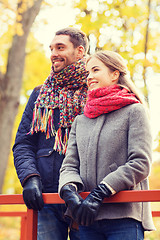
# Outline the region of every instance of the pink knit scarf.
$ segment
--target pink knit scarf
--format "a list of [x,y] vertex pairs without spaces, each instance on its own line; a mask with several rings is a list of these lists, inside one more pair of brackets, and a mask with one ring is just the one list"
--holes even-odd
[[84,108],[84,115],[89,118],[94,118],[106,113],[117,110],[127,105],[129,105],[135,103],[139,103],[139,101],[134,94],[130,92],[125,88],[123,88],[115,84],[108,87],[100,88],[90,91],[88,91],[88,96],[86,104]]

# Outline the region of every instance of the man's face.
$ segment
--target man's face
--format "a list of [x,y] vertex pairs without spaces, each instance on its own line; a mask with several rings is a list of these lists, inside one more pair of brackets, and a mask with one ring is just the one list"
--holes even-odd
[[73,44],[70,41],[70,37],[67,35],[56,35],[53,39],[50,45],[51,55],[50,60],[51,58],[52,65],[55,72],[59,72],[60,71],[67,66],[75,62],[79,59],[83,57],[83,55],[84,51],[82,54],[83,47],[81,46],[74,48]]

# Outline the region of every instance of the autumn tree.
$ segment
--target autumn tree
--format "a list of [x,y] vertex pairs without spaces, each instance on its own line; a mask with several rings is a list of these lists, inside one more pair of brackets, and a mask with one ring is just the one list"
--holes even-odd
[[2,187],[6,168],[7,166],[8,158],[10,151],[10,144],[13,126],[19,103],[19,97],[21,88],[22,78],[25,60],[25,48],[28,36],[32,25],[38,13],[39,13],[42,0],[19,0],[17,4],[14,0],[13,5],[9,5],[9,1],[0,1],[1,11],[7,8],[11,10],[9,11],[14,11],[14,3],[17,7],[16,12],[15,28],[13,32],[12,44],[11,45],[8,53],[7,64],[6,70],[4,72],[0,71],[0,132],[0,151],[1,155],[0,160],[0,192],[2,191]]
[[147,80],[148,72],[155,71],[159,71],[159,67],[157,68],[159,56],[158,55],[158,46],[156,43],[160,40],[160,35],[158,25],[160,18],[158,0],[141,0],[137,1],[133,0],[118,0],[114,1],[108,0],[95,1],[89,0],[80,0],[75,3],[78,13],[76,17],[76,22],[88,36],[90,40],[90,52],[101,49],[106,49],[118,52],[128,61],[128,67],[131,74],[131,79],[141,87],[146,98],[148,98]]
[[[18,108],[18,112],[15,119],[13,128],[12,133],[11,146],[13,146],[15,139],[16,133],[23,113],[27,102],[31,93],[34,88],[35,87],[41,84],[43,84],[45,79],[46,79],[50,72],[51,64],[50,59],[46,57],[46,53],[44,49],[42,44],[39,43],[37,39],[36,40],[34,34],[34,30],[33,33],[31,32],[27,42],[26,49],[25,65],[24,70],[22,84],[22,86],[20,94],[20,103]],[[17,176],[16,170],[14,166],[12,147],[10,147],[10,152],[6,171],[4,181],[2,192],[5,194],[18,194],[22,193],[22,188],[19,180]]]

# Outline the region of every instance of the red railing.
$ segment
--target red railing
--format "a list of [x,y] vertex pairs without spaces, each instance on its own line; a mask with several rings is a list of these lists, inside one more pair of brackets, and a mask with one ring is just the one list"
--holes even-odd
[[[37,240],[37,211],[34,211],[29,209],[28,208],[26,212],[0,212],[0,217],[9,216],[13,217],[17,217],[17,216],[21,217],[21,235],[20,240]],[[160,190],[144,190],[140,191],[122,191],[109,198],[104,200],[105,203],[128,202],[160,202]],[[25,204],[24,203],[22,195],[0,195],[0,205]],[[57,193],[44,193],[43,196],[44,202],[48,204],[57,204],[64,203],[64,202],[59,196]],[[152,214],[153,217],[160,217],[160,211],[153,211]],[[80,195],[84,198],[89,194],[86,192]]]

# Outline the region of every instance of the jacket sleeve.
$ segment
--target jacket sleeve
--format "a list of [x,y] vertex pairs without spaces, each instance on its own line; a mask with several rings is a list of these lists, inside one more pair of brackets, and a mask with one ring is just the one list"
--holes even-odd
[[77,185],[78,189],[78,191],[84,191],[84,185],[80,176],[80,173],[79,168],[80,164],[77,146],[76,137],[76,128],[77,120],[78,116],[77,116],[72,124],[72,127],[69,135],[69,139],[67,149],[66,154],[61,167],[60,172],[59,184],[59,188],[58,192],[60,193],[62,187],[67,184],[70,183],[74,183]]
[[23,185],[27,179],[31,176],[37,175],[40,176],[39,172],[37,171],[36,164],[36,160],[35,155],[36,157],[37,141],[37,135],[39,134],[32,134],[34,135],[29,134],[32,120],[34,105],[35,102],[38,96],[39,92],[38,90],[34,89],[29,99],[24,112],[22,116],[21,122],[20,122],[16,136],[15,141],[13,148],[14,162],[18,177],[22,185],[23,187]]
[[124,190],[129,190],[133,189],[142,181],[147,178],[150,172],[152,157],[152,138],[150,126],[147,114],[142,104],[135,104],[135,107],[131,111],[129,115],[128,124],[128,157],[125,164],[120,166],[114,171],[107,175],[103,180],[113,188],[117,192]]

